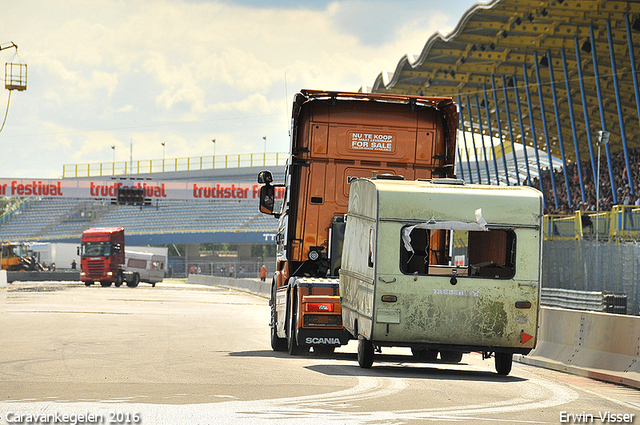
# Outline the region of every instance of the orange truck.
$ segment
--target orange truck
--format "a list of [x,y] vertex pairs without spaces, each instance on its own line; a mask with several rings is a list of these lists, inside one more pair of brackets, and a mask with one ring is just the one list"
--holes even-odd
[[[350,182],[357,178],[378,175],[390,178],[402,176],[409,180],[453,177],[457,126],[457,105],[449,98],[418,97],[401,95],[303,90],[295,95],[293,104],[290,154],[285,171],[285,183],[276,184],[270,171],[261,171],[257,177],[260,184],[260,211],[279,218],[276,267],[272,282],[271,299],[271,347],[277,351],[287,351],[292,355],[306,353],[312,346],[314,352],[329,354],[337,347],[347,343],[351,335],[343,329],[338,279],[340,268],[346,214],[348,207]],[[365,243],[361,250],[369,250]]]

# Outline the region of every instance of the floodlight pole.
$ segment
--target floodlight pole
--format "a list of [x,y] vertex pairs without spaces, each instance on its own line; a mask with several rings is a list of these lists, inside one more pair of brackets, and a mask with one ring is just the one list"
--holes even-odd
[[216,139],[212,139],[213,147],[213,153],[212,164],[212,168],[215,169],[215,155]]
[[596,234],[596,242],[598,242],[599,232],[599,223],[600,219],[599,215],[600,187],[599,183],[600,181],[600,172],[601,150],[601,146],[607,144],[610,136],[610,132],[606,131],[598,131],[597,134],[598,154],[597,171],[596,196]]
[[263,165],[266,166],[266,161],[267,143],[267,136],[263,136],[264,144],[264,152]]

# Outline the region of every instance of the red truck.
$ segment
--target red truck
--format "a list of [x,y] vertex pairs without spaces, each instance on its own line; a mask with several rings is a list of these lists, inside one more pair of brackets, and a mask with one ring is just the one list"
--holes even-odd
[[117,288],[126,281],[128,287],[136,287],[140,281],[137,274],[124,270],[125,260],[125,241],[124,228],[120,227],[89,228],[83,232],[78,254],[81,256],[81,270],[80,277],[87,287],[98,281],[104,287],[109,287],[113,282]]
[[[373,173],[411,180],[454,177],[455,148],[457,125],[457,107],[451,98],[434,98],[400,95],[303,90],[294,97],[290,154],[283,184],[273,184],[273,175],[268,171],[262,171],[257,178],[260,185],[260,211],[280,218],[277,239],[277,263],[271,289],[271,345],[274,350],[287,350],[291,354],[305,353],[313,346],[314,351],[330,353],[338,346],[346,344],[351,337],[343,328],[338,279],[349,194],[350,182],[359,177],[371,177]],[[283,202],[280,209],[276,205],[280,198]],[[369,249],[363,240],[362,250]]]

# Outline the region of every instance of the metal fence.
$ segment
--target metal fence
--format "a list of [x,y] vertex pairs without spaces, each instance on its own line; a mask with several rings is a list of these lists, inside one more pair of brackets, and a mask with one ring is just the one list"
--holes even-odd
[[275,258],[266,259],[265,262],[257,261],[238,261],[237,259],[227,260],[206,261],[189,259],[186,263],[183,258],[169,258],[169,264],[171,267],[171,277],[182,278],[186,277],[190,274],[198,274],[222,277],[245,278],[259,278],[260,270],[263,264],[267,267],[268,272],[267,279],[270,283],[275,267]]
[[262,166],[275,166],[285,165],[288,158],[288,153],[268,153],[254,153],[213,156],[189,157],[128,161],[80,164],[64,164],[63,169],[63,178],[102,176],[110,176],[132,174],[203,170],[225,168],[236,168]]
[[582,291],[597,291],[623,294],[627,295],[627,313],[635,315],[639,314],[640,268],[640,245],[633,243],[606,243],[584,240],[566,240],[564,241],[545,241],[543,248],[543,260],[542,283],[543,288],[558,288]]
[[636,243],[640,242],[640,206],[615,205],[611,210],[597,213],[593,211],[577,211],[571,215],[544,215],[544,241],[576,240],[581,239],[619,243],[631,242]]

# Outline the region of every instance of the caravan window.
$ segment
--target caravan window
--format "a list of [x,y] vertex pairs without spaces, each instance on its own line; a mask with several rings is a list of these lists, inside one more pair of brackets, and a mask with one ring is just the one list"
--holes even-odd
[[128,262],[128,266],[132,268],[145,269],[147,264],[147,261],[145,260],[129,258]]
[[448,275],[485,277],[503,279],[512,278],[515,274],[516,235],[514,231],[509,229],[491,229],[487,231],[451,230],[423,228],[416,226],[406,226],[401,229],[400,242],[400,270],[406,274],[431,275]]

